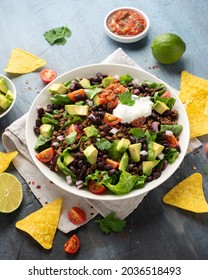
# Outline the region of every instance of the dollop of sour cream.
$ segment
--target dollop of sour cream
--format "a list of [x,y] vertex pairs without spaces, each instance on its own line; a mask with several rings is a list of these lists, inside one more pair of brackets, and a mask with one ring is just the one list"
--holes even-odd
[[135,102],[133,106],[129,106],[124,104],[119,103],[115,109],[113,111],[113,115],[120,118],[121,119],[121,123],[129,123],[138,118],[144,116],[142,117],[147,117],[151,115],[152,114],[152,110],[153,102],[151,101],[149,96],[145,97],[139,97],[135,95],[132,95],[132,99],[136,101]]

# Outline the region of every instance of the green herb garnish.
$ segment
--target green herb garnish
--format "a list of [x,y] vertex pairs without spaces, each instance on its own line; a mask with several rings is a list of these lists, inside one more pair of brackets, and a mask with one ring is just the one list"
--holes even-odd
[[122,220],[116,217],[115,212],[114,214],[113,212],[109,214],[104,218],[100,220],[99,219],[99,224],[102,231],[107,234],[111,232],[112,231],[117,232],[121,232],[126,225],[126,221],[124,220]]
[[48,42],[52,45],[56,44],[59,45],[63,45],[67,42],[66,38],[69,38],[71,35],[72,34],[70,29],[66,26],[62,26],[64,27],[55,28],[45,32],[43,35]]
[[135,104],[135,100],[132,99],[132,94],[129,92],[123,92],[123,93],[119,95],[120,102],[125,105],[132,106]]

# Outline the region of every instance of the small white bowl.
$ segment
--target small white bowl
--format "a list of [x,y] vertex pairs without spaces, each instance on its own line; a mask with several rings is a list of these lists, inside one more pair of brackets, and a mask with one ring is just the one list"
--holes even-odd
[[1,74],[0,75],[0,79],[3,78],[4,78],[7,84],[10,91],[14,94],[14,98],[11,105],[7,108],[8,109],[2,112],[0,112],[0,118],[4,117],[12,108],[16,100],[16,88],[12,81],[7,77]]
[[[109,12],[106,16],[104,20],[104,26],[106,34],[112,39],[119,42],[124,43],[131,43],[136,42],[140,40],[146,36],[149,30],[150,24],[148,16],[142,11],[136,8],[130,7],[119,7],[121,8],[117,8]],[[107,22],[110,16],[117,11],[119,11],[120,10],[128,10],[133,11],[137,13],[145,19],[146,25],[145,29],[140,33],[137,35],[118,35],[109,30],[108,24]]]

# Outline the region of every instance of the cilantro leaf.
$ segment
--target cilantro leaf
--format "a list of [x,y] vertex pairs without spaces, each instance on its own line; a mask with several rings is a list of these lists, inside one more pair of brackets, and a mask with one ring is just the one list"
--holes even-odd
[[62,26],[62,27],[55,28],[45,32],[43,35],[48,42],[52,45],[56,44],[59,45],[63,45],[67,42],[66,38],[69,38],[71,35],[72,34],[70,29],[66,26]]
[[127,84],[133,81],[133,77],[127,74],[128,75],[123,75],[119,77],[120,83],[123,84]]
[[99,219],[99,224],[102,231],[107,234],[111,232],[112,231],[117,232],[121,232],[126,225],[126,221],[124,220],[122,220],[116,217],[115,212],[114,214],[113,212],[109,214],[104,218],[100,220]]
[[129,92],[123,92],[123,93],[119,95],[119,100],[120,98],[121,103],[129,106],[133,106],[135,104],[135,100],[132,99],[132,94]]
[[131,127],[130,132],[135,138],[140,139],[144,137],[145,135],[144,131],[142,129],[138,128],[132,128]]
[[96,142],[96,144],[97,148],[101,150],[105,150],[106,148],[106,150],[110,148],[111,146],[111,142],[104,138],[103,137],[100,141]]

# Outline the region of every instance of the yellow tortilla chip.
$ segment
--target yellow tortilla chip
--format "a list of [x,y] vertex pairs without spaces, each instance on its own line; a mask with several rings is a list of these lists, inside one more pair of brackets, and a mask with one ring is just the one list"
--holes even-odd
[[6,153],[2,152],[0,152],[0,173],[4,172],[9,166],[12,160],[16,157],[18,153],[17,151],[13,151],[13,152]]
[[170,205],[190,211],[197,213],[203,213],[208,212],[208,204],[206,201],[203,190],[202,179],[202,175],[199,173],[195,173],[184,180],[182,181],[170,190],[163,198],[163,202]]
[[208,80],[195,76],[186,71],[182,71],[181,77],[181,81],[179,97],[180,99],[185,105],[190,125],[190,138],[192,138],[208,134]]
[[32,72],[41,67],[45,65],[46,65],[46,61],[24,50],[17,48],[16,48],[12,50],[8,63],[7,67],[3,70],[6,72],[16,74],[23,74]]
[[36,240],[43,248],[48,249],[52,248],[53,242],[57,228],[59,220],[62,203],[62,200],[63,199],[59,198],[54,201],[50,203],[38,210],[32,213],[23,219],[19,221],[16,223],[16,227],[21,230],[26,232]]

